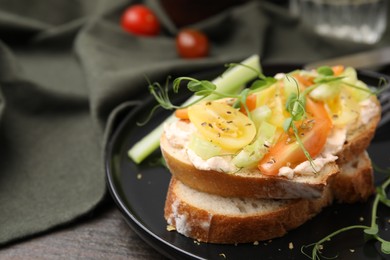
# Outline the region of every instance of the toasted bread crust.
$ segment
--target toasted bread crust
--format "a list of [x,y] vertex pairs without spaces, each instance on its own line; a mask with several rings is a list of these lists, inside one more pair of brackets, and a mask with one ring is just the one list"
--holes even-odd
[[352,203],[365,201],[373,194],[375,190],[374,183],[373,171],[370,159],[367,153],[363,152],[360,156],[355,156],[354,160],[350,161],[350,162],[340,166],[340,173],[331,180],[330,184],[332,192],[336,201],[342,203]]
[[168,223],[176,228],[178,232],[184,235],[203,242],[228,244],[243,243],[273,239],[285,235],[288,231],[301,225],[321,211],[322,208],[330,204],[332,200],[331,192],[327,189],[321,198],[312,200],[304,199],[285,200],[283,204],[271,211],[267,211],[256,214],[241,213],[234,215],[226,215],[215,212],[208,211],[199,207],[190,201],[182,199],[180,188],[181,183],[172,177],[168,192],[164,215]]
[[238,197],[267,198],[289,199],[294,198],[317,198],[321,196],[329,180],[334,175],[338,173],[338,166],[334,163],[330,163],[326,165],[319,175],[315,177],[315,181],[309,182],[297,179],[290,179],[283,177],[262,175],[259,171],[254,171],[252,175],[230,174],[215,171],[197,170],[190,162],[175,154],[175,148],[170,147],[164,134],[161,139],[160,145],[162,149],[162,153],[169,169],[173,176],[187,185],[197,190],[227,197],[233,196]]

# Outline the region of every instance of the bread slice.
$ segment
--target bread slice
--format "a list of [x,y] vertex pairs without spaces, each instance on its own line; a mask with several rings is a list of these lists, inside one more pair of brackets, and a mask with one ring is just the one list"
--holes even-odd
[[353,159],[359,154],[366,150],[374,135],[376,127],[380,119],[379,105],[375,97],[372,97],[378,113],[366,124],[362,124],[356,127],[347,133],[346,140],[341,150],[337,155],[338,157],[337,161],[326,164],[321,171],[312,175],[295,175],[292,179],[281,176],[271,176],[263,175],[257,168],[243,169],[234,173],[227,173],[211,170],[200,170],[194,167],[182,147],[178,146],[174,146],[169,143],[165,134],[162,135],[160,142],[161,150],[168,167],[173,176],[188,186],[200,191],[228,197],[234,196],[239,197],[264,198],[286,199],[303,198],[319,198],[322,194],[328,182],[330,182],[339,171],[338,164],[343,164]]
[[354,202],[367,199],[374,191],[372,170],[370,160],[365,152],[357,157],[355,161],[342,166],[342,171],[324,190],[321,197],[314,199],[291,199],[285,200],[230,197],[224,197],[203,192],[193,189],[172,177],[167,196],[164,215],[168,224],[180,233],[186,236],[203,242],[229,244],[244,243],[267,240],[283,236],[290,230],[298,227],[317,214],[325,207],[331,204],[334,200],[342,202]]
[[373,168],[368,154],[366,151],[357,156],[349,162],[341,165],[340,168],[340,174],[336,175],[331,181],[330,184],[332,192],[336,201],[343,203],[353,203],[358,202],[365,201],[375,192],[374,183]]
[[165,216],[167,223],[175,228],[179,233],[202,242],[229,244],[242,243],[246,243],[271,239],[285,235],[287,231],[295,228],[301,225],[320,212],[322,208],[330,204],[332,200],[332,194],[329,189],[326,189],[322,197],[313,200],[305,199],[278,200],[272,199],[261,199],[230,197],[226,197],[200,192],[185,185],[181,182],[172,177],[167,196],[165,207]]

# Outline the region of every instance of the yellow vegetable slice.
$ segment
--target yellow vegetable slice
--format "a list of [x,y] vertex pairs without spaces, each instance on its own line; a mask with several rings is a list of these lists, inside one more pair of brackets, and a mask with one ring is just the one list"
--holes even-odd
[[247,116],[225,103],[208,101],[206,102],[201,102],[188,108],[188,113],[190,121],[192,122],[198,131],[206,140],[219,146],[224,149],[233,151],[238,150],[249,144],[252,141],[256,134],[256,128],[254,124]]
[[[333,113],[333,124],[336,126],[340,127],[344,127],[348,125],[356,123],[360,114],[360,108],[359,103],[358,103],[352,98],[350,93],[345,89],[343,89],[340,94],[339,100],[338,109],[337,113]],[[334,109],[331,111],[334,112]]]
[[256,93],[257,99],[256,106],[258,107],[266,105],[272,110],[272,115],[268,122],[280,128],[283,128],[283,124],[285,120],[288,116],[285,110],[285,100],[283,100],[282,92],[281,89],[283,83],[279,82],[266,89]]

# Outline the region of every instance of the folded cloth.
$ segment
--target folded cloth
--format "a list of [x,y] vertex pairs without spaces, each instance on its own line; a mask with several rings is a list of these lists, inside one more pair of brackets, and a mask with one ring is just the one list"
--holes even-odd
[[[175,49],[174,38],[180,28],[172,21],[158,1],[60,0],[0,0],[0,226],[0,246],[38,234],[70,222],[92,211],[102,201],[106,194],[102,151],[114,127],[115,116],[124,108],[128,109],[139,103],[139,99],[147,93],[146,75],[151,81],[165,82],[167,76],[181,75],[206,69],[229,62],[237,62],[255,53],[261,55],[263,63],[288,62],[299,63],[329,57],[384,45],[389,42],[388,34],[374,47],[321,38],[302,26],[297,18],[290,16],[285,8],[265,1],[250,1],[222,11],[189,26],[203,31],[209,36],[211,43],[210,55],[206,58],[191,60],[179,58]],[[162,24],[163,31],[156,37],[140,37],[124,32],[119,25],[120,15],[127,6],[140,2],[147,5],[155,11]]]

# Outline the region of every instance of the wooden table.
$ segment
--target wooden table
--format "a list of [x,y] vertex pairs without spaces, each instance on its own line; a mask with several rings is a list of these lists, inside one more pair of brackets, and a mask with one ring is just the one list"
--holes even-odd
[[130,228],[127,224],[119,211],[115,206],[113,201],[111,199],[92,214],[81,219],[70,225],[50,231],[45,234],[16,243],[0,250],[0,259],[138,259],[166,259],[137,236]]

